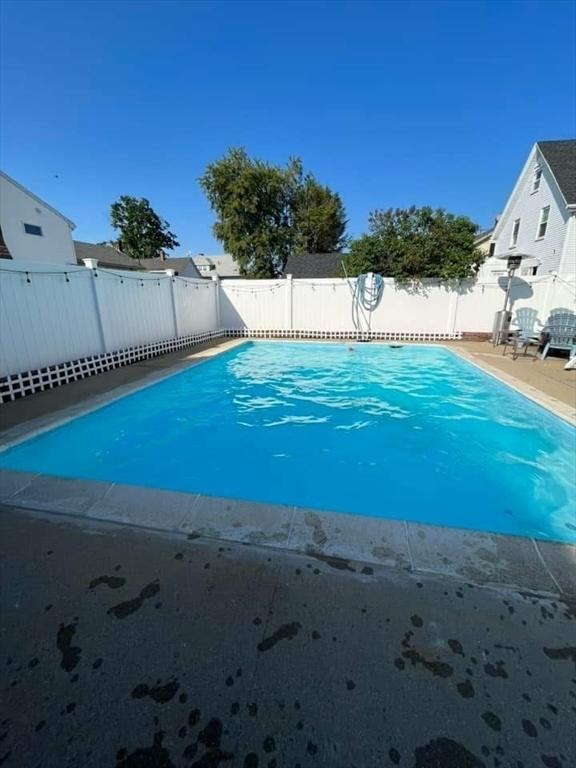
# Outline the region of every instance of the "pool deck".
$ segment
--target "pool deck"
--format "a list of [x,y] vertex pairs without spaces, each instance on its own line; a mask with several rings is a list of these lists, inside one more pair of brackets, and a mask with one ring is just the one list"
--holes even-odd
[[[134,527],[0,506],[0,553],[2,561],[0,628],[2,632],[0,762],[7,768],[186,768],[497,768],[572,768],[576,763],[576,744],[573,726],[576,709],[575,660],[576,601],[498,586],[475,586],[475,578],[460,580],[447,575],[297,553],[272,547],[154,532]],[[311,519],[319,541],[331,534]]]
[[[116,766],[271,768],[403,768],[490,768],[498,766],[568,768],[576,763],[576,740],[571,726],[576,710],[576,629],[576,546],[379,518],[359,516],[0,470],[0,547],[3,589],[0,595],[0,628],[4,658],[0,675],[5,714],[0,726],[0,765],[50,768]],[[1,441],[15,440],[108,400],[160,378],[241,342],[234,340],[137,364],[1,406]],[[463,355],[510,376],[569,406],[575,374],[562,371],[562,361],[501,360],[486,343],[453,345]]]

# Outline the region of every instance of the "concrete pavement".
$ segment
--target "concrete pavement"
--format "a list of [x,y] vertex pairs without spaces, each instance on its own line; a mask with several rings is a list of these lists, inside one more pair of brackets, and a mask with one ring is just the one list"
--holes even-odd
[[470,768],[485,766],[568,768],[576,764],[576,605],[566,596],[550,597],[458,580],[447,574],[423,573],[254,545],[206,539],[196,533],[171,534],[4,507],[0,515],[2,563],[1,631],[2,707],[0,730],[0,766],[151,768],[233,766],[241,768],[380,768],[384,766]]

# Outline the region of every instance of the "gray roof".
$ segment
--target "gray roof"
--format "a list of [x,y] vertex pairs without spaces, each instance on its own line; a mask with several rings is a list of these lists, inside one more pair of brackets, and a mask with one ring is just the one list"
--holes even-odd
[[231,254],[208,255],[202,253],[192,258],[197,268],[204,267],[209,267],[209,271],[222,278],[233,277],[240,277],[240,271],[239,266]]
[[492,237],[494,230],[494,226],[492,228],[488,230],[482,231],[476,234],[474,242],[477,244],[482,242]]
[[315,254],[302,254],[289,256],[284,271],[285,276],[289,274],[296,278],[325,278],[336,277],[340,275],[343,254],[339,252]]
[[537,142],[539,148],[549,166],[566,201],[567,205],[576,205],[576,139],[569,140],[547,141],[541,141]]
[[[178,273],[184,271],[193,261],[190,257],[174,258],[134,259],[128,256],[113,246],[99,245],[78,241],[74,241],[77,262],[81,263],[85,258],[97,259],[100,266],[125,270],[150,271],[173,269]],[[195,265],[193,270],[197,272]]]

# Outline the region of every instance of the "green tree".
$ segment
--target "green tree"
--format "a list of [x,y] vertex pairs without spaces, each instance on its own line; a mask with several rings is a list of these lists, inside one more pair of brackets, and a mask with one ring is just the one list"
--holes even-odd
[[220,159],[209,165],[199,181],[218,219],[212,228],[216,237],[237,262],[242,275],[258,278],[271,278],[280,275],[290,254],[320,247],[334,250],[342,241],[345,222],[343,207],[339,198],[317,182],[311,175],[304,176],[301,160],[291,158],[285,167],[273,165],[257,159],[250,158],[243,148],[232,148]]
[[171,250],[179,245],[175,235],[169,229],[169,223],[157,215],[147,199],[122,195],[119,200],[111,205],[111,221],[113,228],[119,231],[118,246],[121,251],[132,258],[143,259],[158,257],[163,250]]
[[351,242],[350,253],[343,258],[347,273],[353,276],[369,270],[401,281],[437,278],[445,280],[470,278],[476,274],[485,257],[475,247],[474,240],[478,227],[467,216],[457,216],[442,209],[412,207],[408,209],[393,209],[371,212],[369,219],[369,233]]
[[347,244],[345,233],[347,222],[344,207],[339,194],[332,192],[328,187],[320,185],[312,174],[307,174],[298,185],[295,191],[293,202],[293,224],[295,231],[295,240],[294,247],[296,253],[327,253],[339,251]]

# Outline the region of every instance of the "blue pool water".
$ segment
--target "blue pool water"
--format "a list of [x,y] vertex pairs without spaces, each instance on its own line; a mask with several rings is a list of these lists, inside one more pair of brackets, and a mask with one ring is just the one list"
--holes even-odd
[[66,476],[118,482],[381,517],[392,518],[576,542],[575,456],[576,429],[443,348],[405,346],[397,350],[382,344],[254,343],[246,344],[1,453],[0,467]]

